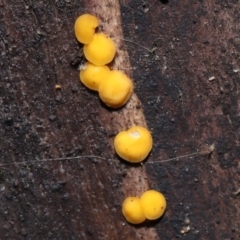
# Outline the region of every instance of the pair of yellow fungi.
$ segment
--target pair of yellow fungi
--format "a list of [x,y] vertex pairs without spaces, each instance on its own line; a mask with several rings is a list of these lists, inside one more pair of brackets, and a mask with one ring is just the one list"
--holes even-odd
[[93,64],[88,62],[84,66],[80,73],[80,79],[84,85],[91,89],[99,92],[99,96],[102,101],[108,106],[113,108],[117,108],[121,107],[128,101],[132,94],[133,90],[133,86],[132,82],[123,72],[116,70],[110,70],[108,66],[97,66]]
[[[116,52],[116,47],[114,42],[111,38],[104,34],[95,32],[99,24],[98,20],[96,17],[89,14],[84,14],[77,18],[74,26],[75,34],[78,41],[84,44],[83,51],[88,62],[81,67],[80,72],[80,79],[83,84],[90,89],[98,92],[101,99],[107,106],[114,108],[122,107],[130,98],[133,92],[133,82],[122,71],[114,70],[110,70],[107,65],[114,59]],[[144,160],[148,155],[152,148],[152,137],[150,133],[146,128],[139,126],[135,126],[125,131],[120,132],[114,139],[114,147],[118,155],[123,159],[130,162],[138,163]],[[128,197],[123,203],[122,208],[122,212],[128,222],[135,224],[141,223],[147,219],[153,220],[159,218],[164,213],[166,206],[166,200],[162,194],[153,190],[148,190],[140,198],[134,197]]]
[[89,14],[84,14],[79,17],[76,21],[74,27],[76,37],[80,43],[85,44],[83,49],[85,57],[89,61],[81,68],[80,73],[80,80],[84,85],[92,90],[99,92],[99,96],[102,101],[108,106],[114,108],[118,108],[123,106],[130,98],[132,94],[133,90],[133,84],[131,80],[123,72],[116,70],[110,70],[106,64],[110,63],[114,59],[116,52],[116,47],[114,42],[111,38],[106,35],[102,33],[94,33],[99,24],[98,20],[96,17]]
[[161,217],[163,214],[166,208],[166,200],[162,193],[159,192],[154,190],[148,190],[142,194],[140,198],[136,197],[130,197],[126,198],[122,205],[122,212],[127,221],[133,224],[138,224],[144,222],[146,219],[151,220],[155,220]]
[[111,38],[110,38],[106,35],[102,33],[95,33],[95,31],[99,24],[98,20],[95,16],[88,14],[84,14],[80,16],[79,16],[75,22],[74,28],[76,37],[78,41],[84,44],[85,44],[83,49],[85,57],[87,58],[87,60],[98,66],[102,66],[107,64],[111,62],[112,61],[114,57],[116,52],[116,48],[115,44]]

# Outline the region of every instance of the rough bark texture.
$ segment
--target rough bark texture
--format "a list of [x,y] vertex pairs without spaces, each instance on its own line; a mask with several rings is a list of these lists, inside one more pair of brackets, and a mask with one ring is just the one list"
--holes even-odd
[[[0,174],[0,239],[178,239],[240,239],[240,203],[239,118],[240,109],[239,92],[240,53],[239,24],[240,6],[239,1],[224,1],[220,0],[196,1],[190,5],[188,0],[178,1],[174,0],[164,1],[155,0],[143,1],[132,0],[110,1],[63,1],[0,0],[0,150],[1,164],[28,161],[28,164],[2,166]],[[108,32],[115,39],[119,48],[118,55],[111,67],[124,70],[134,79],[136,93],[126,107],[116,112],[103,106],[95,92],[89,91],[79,83],[77,67],[82,60],[81,47],[74,38],[73,25],[76,17],[85,12],[96,13],[101,23],[100,30]],[[133,124],[149,125],[154,139],[154,147],[150,157],[142,166],[129,165],[117,158],[112,148],[112,142],[116,132]],[[139,194],[147,188],[152,188],[162,191],[167,198],[168,206],[165,215],[159,221],[147,222],[138,227],[127,224],[121,213],[121,203],[128,194]],[[199,151],[206,151],[213,143],[215,148],[211,154],[162,163],[158,161]],[[34,161],[49,158],[84,156],[97,155],[97,157],[60,161],[52,161],[30,164]],[[57,83],[63,87],[60,91],[54,90]]]

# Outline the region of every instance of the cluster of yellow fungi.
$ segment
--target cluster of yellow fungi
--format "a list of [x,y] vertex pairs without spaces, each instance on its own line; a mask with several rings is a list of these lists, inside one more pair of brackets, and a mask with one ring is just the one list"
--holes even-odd
[[78,41],[84,44],[83,50],[85,58],[89,61],[85,65],[81,67],[80,74],[80,79],[83,84],[87,87],[92,90],[98,91],[100,99],[108,106],[114,108],[118,108],[123,106],[130,98],[133,92],[133,84],[130,78],[125,74],[121,71],[117,70],[110,70],[107,64],[113,61],[116,53],[116,47],[114,41],[110,37],[103,33],[96,33],[95,31],[99,24],[98,20],[96,17],[89,14],[84,14],[79,17],[76,21],[74,26],[75,32],[76,37]]
[[[88,88],[98,92],[100,99],[108,106],[112,108],[119,108],[125,105],[130,98],[133,92],[133,82],[124,72],[117,70],[112,70],[106,65],[113,61],[116,53],[116,46],[114,42],[110,37],[103,33],[96,32],[99,22],[95,16],[88,14],[83,14],[77,18],[74,27],[76,39],[85,46],[83,48],[84,55],[88,62],[81,66],[79,76],[82,83]],[[134,126],[129,129],[118,133],[114,140],[114,147],[117,154],[124,160],[134,163],[138,163],[144,160],[149,154],[152,148],[153,141],[151,134],[146,128],[139,126]],[[134,224],[138,224],[141,223],[147,219],[152,220],[156,219],[162,216],[166,207],[166,201],[164,197],[161,193],[154,190],[147,190],[140,198],[134,197],[128,197],[123,203],[122,208],[122,212],[127,221]]]

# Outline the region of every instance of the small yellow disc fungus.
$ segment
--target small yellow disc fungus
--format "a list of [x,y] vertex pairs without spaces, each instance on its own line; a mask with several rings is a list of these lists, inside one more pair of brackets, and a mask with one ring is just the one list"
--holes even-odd
[[88,44],[92,41],[94,37],[95,29],[98,25],[98,20],[95,16],[88,14],[84,14],[80,16],[79,16],[76,21],[74,26],[75,34],[76,37],[78,41],[84,44]]
[[101,81],[106,79],[108,76],[110,72],[110,70],[108,66],[97,66],[89,62],[85,64],[80,72],[80,79],[83,84],[90,89],[97,91],[98,91]]
[[138,224],[144,222],[146,218],[143,212],[143,210],[141,206],[140,199],[136,197],[130,197],[126,198],[122,205],[122,212],[127,221],[133,224]]
[[132,94],[133,90],[133,84],[131,80],[122,72],[117,70],[112,70],[106,79],[106,80],[102,81],[99,87],[99,95],[101,99],[104,103],[110,107],[114,108],[118,108],[122,106],[128,101]]
[[151,150],[152,148],[152,137],[150,133],[146,128],[139,126],[135,126],[129,129],[130,130],[120,132],[115,138],[114,140],[114,144],[115,150],[120,157],[127,161],[137,163],[143,161],[147,156]]
[[111,38],[110,38],[106,35],[102,33],[96,33],[94,36],[93,40],[88,44],[86,45],[84,45],[84,54],[87,59],[87,60],[96,65],[100,66],[105,65],[109,63],[113,60],[114,57],[116,52],[116,48],[115,44]]
[[147,219],[152,220],[154,220],[160,218],[163,214],[166,208],[166,202],[165,198],[162,193],[159,192],[154,190],[149,190],[145,192],[144,192],[141,197],[140,200],[143,211]]

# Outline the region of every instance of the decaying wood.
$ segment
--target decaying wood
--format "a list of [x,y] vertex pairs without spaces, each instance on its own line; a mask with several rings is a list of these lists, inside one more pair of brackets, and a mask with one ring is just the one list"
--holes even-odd
[[[14,1],[0,0],[0,153],[1,163],[17,163],[3,166],[0,173],[0,239],[173,239],[238,239],[240,235],[239,221],[240,217],[239,190],[240,185],[239,138],[239,58],[239,20],[240,6],[238,1],[199,1],[190,5],[188,1],[164,1],[152,0],[146,1],[114,0],[94,1]],[[101,23],[99,30],[109,33],[118,44],[118,54],[111,67],[124,70],[134,80],[135,94],[127,105],[117,112],[107,108],[99,101],[97,94],[86,89],[78,80],[78,67],[83,60],[81,53],[82,46],[76,42],[72,27],[77,16],[85,12],[96,13]],[[153,188],[163,192],[167,198],[168,206],[164,217],[157,221],[145,223],[137,227],[127,224],[121,213],[121,203],[128,194],[139,194],[147,188]],[[154,147],[150,157],[140,166],[126,164],[117,157],[112,148],[112,141],[117,132],[134,124],[140,124],[148,127],[153,133]],[[63,161],[46,161],[30,164],[36,160],[60,157],[74,159]],[[173,161],[159,162],[165,159],[196,153],[200,153]],[[97,156],[76,159],[75,156]],[[16,164],[25,161],[29,164]]]
[[[92,0],[86,5],[87,9],[91,9],[91,13],[97,16],[102,21],[99,29],[112,37],[117,45],[117,55],[114,61],[111,65],[112,69],[122,70],[131,76],[132,74],[130,60],[127,52],[124,48],[124,44],[123,40],[124,38],[122,29],[121,14],[120,6],[118,1],[110,0],[103,1]],[[141,104],[136,94],[134,93],[128,103],[124,107],[117,111],[107,111],[103,108],[102,114],[103,114],[105,118],[104,125],[108,131],[119,132],[127,129],[135,125],[147,127]],[[148,180],[144,165],[140,166],[133,166],[126,171],[126,175],[122,181],[121,187],[125,198],[129,196],[140,196],[145,191],[149,189]],[[156,239],[156,231],[152,228],[132,228],[137,233],[135,238]],[[112,142],[111,138],[110,145]]]

